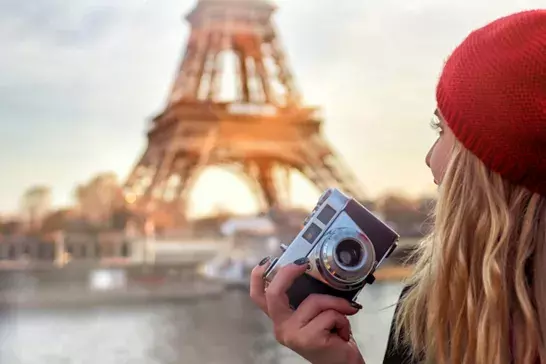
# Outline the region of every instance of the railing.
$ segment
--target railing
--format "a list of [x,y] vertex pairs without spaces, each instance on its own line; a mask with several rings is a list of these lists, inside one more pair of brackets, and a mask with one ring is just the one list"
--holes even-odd
[[232,103],[228,104],[227,111],[232,114],[247,115],[262,115],[273,116],[277,115],[277,108],[272,105],[263,104],[265,105],[246,103]]

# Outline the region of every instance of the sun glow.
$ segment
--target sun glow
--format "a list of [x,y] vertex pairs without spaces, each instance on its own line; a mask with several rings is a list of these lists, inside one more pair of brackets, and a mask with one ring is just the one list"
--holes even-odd
[[[245,179],[234,173],[226,169],[218,167],[209,167],[196,180],[189,199],[188,210],[189,215],[193,217],[199,217],[206,216],[220,212],[229,212],[239,214],[253,214],[259,211],[259,203],[255,198],[250,187],[245,183]],[[304,177],[298,173],[292,173],[290,177],[290,196],[291,206],[304,208],[308,209],[313,207],[321,193]]]

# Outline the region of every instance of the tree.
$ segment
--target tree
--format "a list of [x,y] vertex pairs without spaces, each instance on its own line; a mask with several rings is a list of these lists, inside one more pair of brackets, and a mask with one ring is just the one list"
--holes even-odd
[[418,203],[419,203],[418,209],[424,218],[424,222],[422,230],[423,234],[427,234],[431,232],[433,227],[433,219],[432,215],[434,211],[436,204],[436,198],[426,196],[419,199]]
[[424,203],[421,207],[421,201],[416,201],[400,195],[387,195],[378,202],[378,208],[385,220],[395,225],[397,232],[404,236],[413,236],[422,234],[422,227],[428,215],[424,212]]
[[419,206],[418,208],[421,213],[425,215],[430,215],[433,211],[435,207],[436,203],[436,199],[432,197],[424,196],[419,199],[418,204],[419,202]]
[[7,221],[0,222],[0,236],[3,235],[7,236],[19,234],[23,233],[23,227],[21,221],[9,220]]
[[381,199],[378,203],[378,207],[385,217],[385,218],[389,220],[394,218],[400,220],[402,216],[407,217],[408,213],[416,210],[416,206],[414,202],[408,198],[398,195],[387,195]]
[[97,224],[103,224],[109,222],[114,211],[120,208],[124,205],[124,201],[122,188],[119,183],[117,176],[113,173],[108,172],[99,174],[90,180],[88,183],[78,186],[76,190],[76,196],[78,203],[79,212],[82,217],[90,222]]
[[61,230],[63,230],[66,226],[71,214],[71,211],[67,209],[55,211],[46,216],[43,221],[41,229],[43,233],[49,233]]
[[49,211],[51,206],[51,191],[49,187],[45,186],[35,186],[28,189],[24,194],[22,200],[22,206],[23,214],[27,221],[30,230],[33,231],[40,228],[43,219]]

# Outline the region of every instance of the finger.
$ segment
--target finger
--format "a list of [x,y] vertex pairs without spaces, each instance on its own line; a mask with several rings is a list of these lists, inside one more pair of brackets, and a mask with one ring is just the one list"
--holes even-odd
[[307,324],[302,330],[302,335],[317,335],[317,333],[322,333],[327,338],[333,335],[336,335],[349,342],[351,335],[351,330],[350,323],[347,317],[340,313],[334,310],[328,310],[322,312]]
[[263,276],[270,262],[270,257],[266,257],[252,270],[250,278],[250,297],[259,307],[263,311],[267,314],[267,306],[265,294],[265,284]]
[[295,279],[302,275],[306,270],[308,262],[307,258],[297,259],[295,263],[283,267],[279,270],[267,288],[265,293],[267,304],[267,309],[272,320],[277,323],[281,323],[287,319],[292,315],[293,311],[290,307],[288,298],[286,292],[292,285],[294,283]]
[[300,328],[306,325],[323,311],[334,310],[344,315],[353,315],[357,313],[361,307],[361,306],[355,303],[351,303],[345,299],[328,295],[312,294],[305,299],[300,305],[294,314],[293,319],[298,322]]

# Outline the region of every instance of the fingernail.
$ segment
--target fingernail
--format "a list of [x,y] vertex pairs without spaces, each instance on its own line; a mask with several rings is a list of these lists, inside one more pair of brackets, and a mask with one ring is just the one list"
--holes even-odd
[[309,262],[309,259],[306,257],[298,259],[293,263],[300,266],[305,265]]
[[356,302],[351,302],[351,304],[350,302],[351,306],[359,310],[363,308],[363,306]]
[[263,266],[265,264],[269,261],[270,257],[269,256],[264,258],[263,258],[261,262],[260,260],[259,266]]

